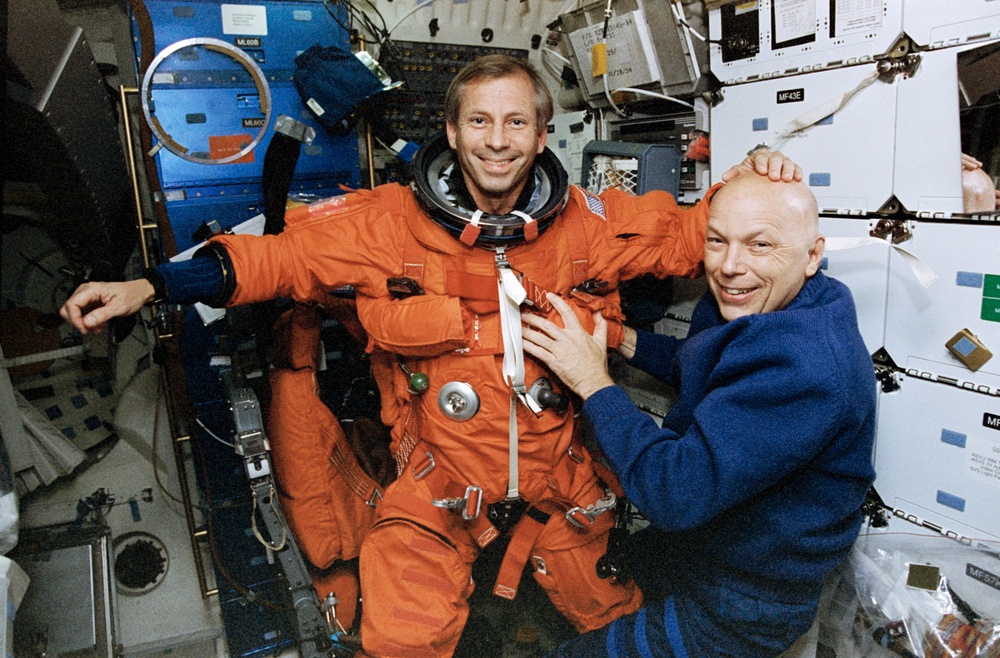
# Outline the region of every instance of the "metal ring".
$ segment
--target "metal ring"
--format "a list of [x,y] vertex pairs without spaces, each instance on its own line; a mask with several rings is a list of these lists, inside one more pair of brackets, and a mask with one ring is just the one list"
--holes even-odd
[[440,390],[438,396],[438,405],[444,415],[450,419],[461,422],[471,419],[478,412],[480,405],[480,399],[474,388],[467,382],[452,381],[445,384]]
[[[182,159],[201,164],[225,164],[239,159],[250,153],[263,139],[270,125],[272,105],[270,89],[262,71],[256,63],[245,51],[222,40],[211,38],[190,38],[175,42],[162,50],[153,60],[147,70],[140,89],[140,100],[144,116],[159,144]],[[188,154],[188,149],[182,146],[166,133],[150,109],[150,95],[152,81],[157,67],[168,57],[181,49],[195,46],[202,46],[209,50],[229,55],[244,67],[252,77],[258,90],[264,121],[259,131],[249,144],[237,153],[218,159],[196,157]]]

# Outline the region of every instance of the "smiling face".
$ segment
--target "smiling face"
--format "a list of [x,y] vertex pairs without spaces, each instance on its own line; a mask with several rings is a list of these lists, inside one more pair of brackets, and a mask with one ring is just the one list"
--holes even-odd
[[806,186],[800,183],[774,182],[762,176],[744,174],[721,188],[711,202],[705,248],[705,268],[709,287],[719,306],[722,317],[727,321],[751,314],[771,312],[784,308],[795,298],[808,278],[814,275],[820,266],[825,240],[817,232],[816,200]]
[[484,80],[468,85],[463,92],[456,121],[448,121],[446,125],[449,144],[455,152],[468,189],[479,209],[492,214],[505,214],[512,210],[531,172],[535,157],[544,150],[547,135],[545,126],[539,126],[533,84],[526,75],[516,74],[511,76]]

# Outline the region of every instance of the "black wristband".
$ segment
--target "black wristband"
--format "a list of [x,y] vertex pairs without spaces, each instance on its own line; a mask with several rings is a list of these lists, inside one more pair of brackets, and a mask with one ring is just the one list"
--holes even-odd
[[168,292],[166,282],[164,278],[156,268],[145,268],[142,273],[142,277],[151,283],[154,289],[154,298],[145,304],[147,306],[163,304],[168,296]]

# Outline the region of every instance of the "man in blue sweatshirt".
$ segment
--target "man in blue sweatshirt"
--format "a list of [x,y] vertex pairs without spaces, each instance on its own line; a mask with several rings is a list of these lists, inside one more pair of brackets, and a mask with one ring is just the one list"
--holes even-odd
[[847,556],[862,524],[861,504],[875,475],[872,464],[876,387],[872,362],[859,333],[854,303],[847,287],[819,271],[824,248],[815,198],[803,183],[770,182],[764,177],[740,177],[725,185],[712,200],[705,247],[705,270],[709,289],[695,309],[687,339],[628,331],[621,350],[631,364],[674,384],[679,397],[659,428],[608,376],[605,341],[606,324],[598,316],[593,336],[585,332],[562,299],[549,300],[562,312],[565,330],[536,315],[523,314],[525,351],[543,361],[581,397],[599,443],[628,496],[653,525],[639,534],[632,565],[646,596],[646,607],[597,631],[569,640],[554,653],[558,658],[608,656],[772,656],[781,653],[809,628],[815,617],[823,578]]

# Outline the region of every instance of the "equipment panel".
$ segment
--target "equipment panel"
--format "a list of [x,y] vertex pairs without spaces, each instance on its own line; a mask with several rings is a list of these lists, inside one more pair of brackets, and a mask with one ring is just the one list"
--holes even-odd
[[702,190],[707,165],[703,162],[687,157],[688,148],[700,135],[707,134],[707,113],[700,103],[695,111],[660,116],[640,118],[611,122],[609,129],[610,138],[616,141],[672,145],[676,146],[682,155],[679,190]]
[[[293,83],[296,56],[315,44],[349,49],[345,10],[328,11],[323,2],[228,3],[174,0],[150,0],[145,3],[152,25],[133,17],[137,64],[143,54],[156,58],[143,80],[143,112],[157,127],[156,161],[161,183],[169,199],[221,197],[234,194],[248,197],[247,206],[261,202],[264,155],[273,136],[274,120],[284,114],[314,129],[317,136],[297,163],[293,180],[319,181],[305,187],[336,191],[340,184],[360,187],[359,148],[354,130],[339,136],[325,130],[307,109]],[[155,53],[141,52],[152,36]],[[244,221],[252,213],[233,220]]]
[[[891,198],[894,162],[896,86],[871,79],[877,72],[873,63],[787,78],[777,78],[723,88],[724,100],[712,109],[712,179],[717,182],[730,163],[740,162],[754,146],[766,144],[783,152],[802,167],[807,182],[816,196],[822,214],[860,215],[876,211]],[[861,86],[848,104],[808,128],[788,134],[789,128],[800,117],[818,107],[836,100]],[[957,175],[958,153],[955,157]]]
[[393,80],[402,81],[403,85],[388,96],[385,105],[385,120],[400,138],[420,144],[445,128],[444,103],[445,94],[453,78],[464,66],[480,56],[491,54],[504,54],[523,59],[528,59],[528,50],[465,45],[396,41],[393,48],[383,60],[384,67]]
[[[566,35],[567,49],[585,98],[593,106],[608,107],[615,91],[636,89],[676,97],[699,92],[708,85],[702,73],[707,71],[708,55],[700,12],[685,13],[683,3],[669,3],[670,12],[659,4],[641,0],[621,0],[615,2],[611,16],[606,21],[605,2],[595,2],[561,16],[561,29]],[[598,67],[594,66],[594,45],[605,43],[605,75],[599,72],[601,59],[598,55]]]
[[786,0],[753,0],[727,5],[709,12],[711,70],[723,84],[735,84],[869,62],[891,50],[899,37],[903,20],[903,3],[896,0],[877,0],[873,2],[860,2],[856,0],[811,0],[790,2]]
[[154,27],[155,51],[159,52],[171,44],[183,39],[195,37],[221,39],[246,51],[267,74],[269,82],[289,82],[295,69],[295,58],[303,51],[317,43],[322,45],[347,44],[346,14],[339,16],[329,13],[324,2],[308,1],[257,2],[245,0],[229,0],[225,3],[200,0],[146,0],[145,4]]
[[[959,58],[973,46],[923,52],[899,62],[898,71],[883,75],[873,63],[723,88],[724,100],[712,110],[712,161],[721,164],[739,161],[748,149],[762,144],[783,152],[801,165],[823,213],[841,215],[889,214],[901,210],[924,217],[945,217],[963,213],[961,115],[959,101]],[[725,168],[713,169],[713,180],[718,180]]]
[[990,0],[954,0],[944,3],[934,0],[903,0],[903,30],[915,43],[919,48],[940,48],[1000,38],[1000,5]]

